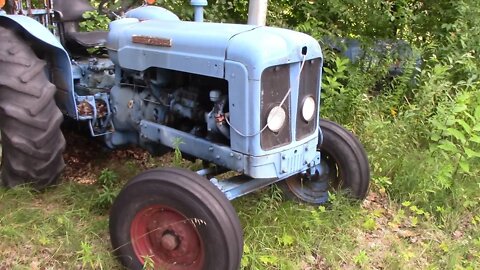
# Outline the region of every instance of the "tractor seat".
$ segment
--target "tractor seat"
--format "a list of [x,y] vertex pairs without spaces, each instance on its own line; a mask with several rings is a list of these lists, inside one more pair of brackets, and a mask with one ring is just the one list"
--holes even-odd
[[108,32],[104,31],[96,31],[94,32],[76,32],[68,33],[67,38],[72,40],[85,47],[93,47],[100,46],[104,47],[107,42],[107,40]]
[[102,46],[102,47],[106,44],[108,32],[104,31],[96,31],[92,32],[66,32],[66,39],[69,41],[75,42],[85,47],[93,47]]
[[59,26],[63,43],[67,46],[79,47],[89,47],[104,46],[106,43],[108,32],[104,31],[82,32],[79,31],[78,23],[84,20],[83,13],[95,10],[90,4],[88,0],[53,0],[53,8],[55,11],[55,16]]

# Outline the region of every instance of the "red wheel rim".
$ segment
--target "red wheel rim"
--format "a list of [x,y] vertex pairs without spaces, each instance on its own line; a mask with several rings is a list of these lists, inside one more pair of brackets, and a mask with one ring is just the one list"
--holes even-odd
[[199,233],[193,220],[187,218],[178,211],[169,207],[162,205],[153,205],[145,208],[137,213],[131,224],[130,231],[131,242],[138,260],[144,265],[147,259],[153,262],[156,269],[181,270],[187,269],[192,270],[203,269],[204,259],[204,246]]

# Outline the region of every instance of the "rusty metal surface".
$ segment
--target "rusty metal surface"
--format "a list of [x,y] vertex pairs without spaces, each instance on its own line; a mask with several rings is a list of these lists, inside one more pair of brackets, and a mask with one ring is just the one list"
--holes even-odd
[[85,100],[83,101],[77,105],[78,114],[82,116],[92,116],[93,114],[93,109],[92,105],[91,105]]
[[172,47],[172,39],[156,37],[148,36],[135,35],[133,36],[132,37],[132,41],[133,43],[149,45],[154,46],[168,47]]

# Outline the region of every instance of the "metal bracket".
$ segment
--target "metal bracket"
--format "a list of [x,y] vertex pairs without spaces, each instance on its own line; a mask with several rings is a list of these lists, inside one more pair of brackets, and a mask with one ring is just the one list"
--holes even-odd
[[83,120],[88,121],[90,132],[93,137],[102,136],[114,132],[114,127],[112,119],[112,114],[110,106],[109,97],[108,93],[98,93],[94,95],[82,96],[77,96],[75,101],[79,117],[79,120]]
[[226,197],[230,200],[237,198],[274,183],[283,180],[278,178],[258,179],[254,179],[244,175],[236,176],[231,178],[223,180],[219,180],[215,178],[210,179],[211,184],[212,183],[224,193]]
[[228,168],[237,172],[244,172],[246,161],[246,156],[240,153],[233,151],[230,147],[212,142],[189,133],[185,132],[156,123],[144,120],[140,121],[140,134],[141,138],[147,139],[153,142],[157,142],[166,146],[173,148],[177,148],[181,151],[204,160],[209,161],[220,166]]

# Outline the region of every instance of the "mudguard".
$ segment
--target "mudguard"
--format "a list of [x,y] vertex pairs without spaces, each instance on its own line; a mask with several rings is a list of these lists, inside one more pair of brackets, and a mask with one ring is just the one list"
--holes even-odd
[[55,98],[58,106],[64,114],[76,119],[78,118],[77,111],[75,105],[72,71],[70,58],[67,52],[55,36],[43,25],[30,17],[19,15],[6,15],[0,13],[0,26],[16,30],[24,35],[32,44],[32,48],[37,51],[45,52],[50,57],[51,78],[51,82],[57,86],[57,92]]

